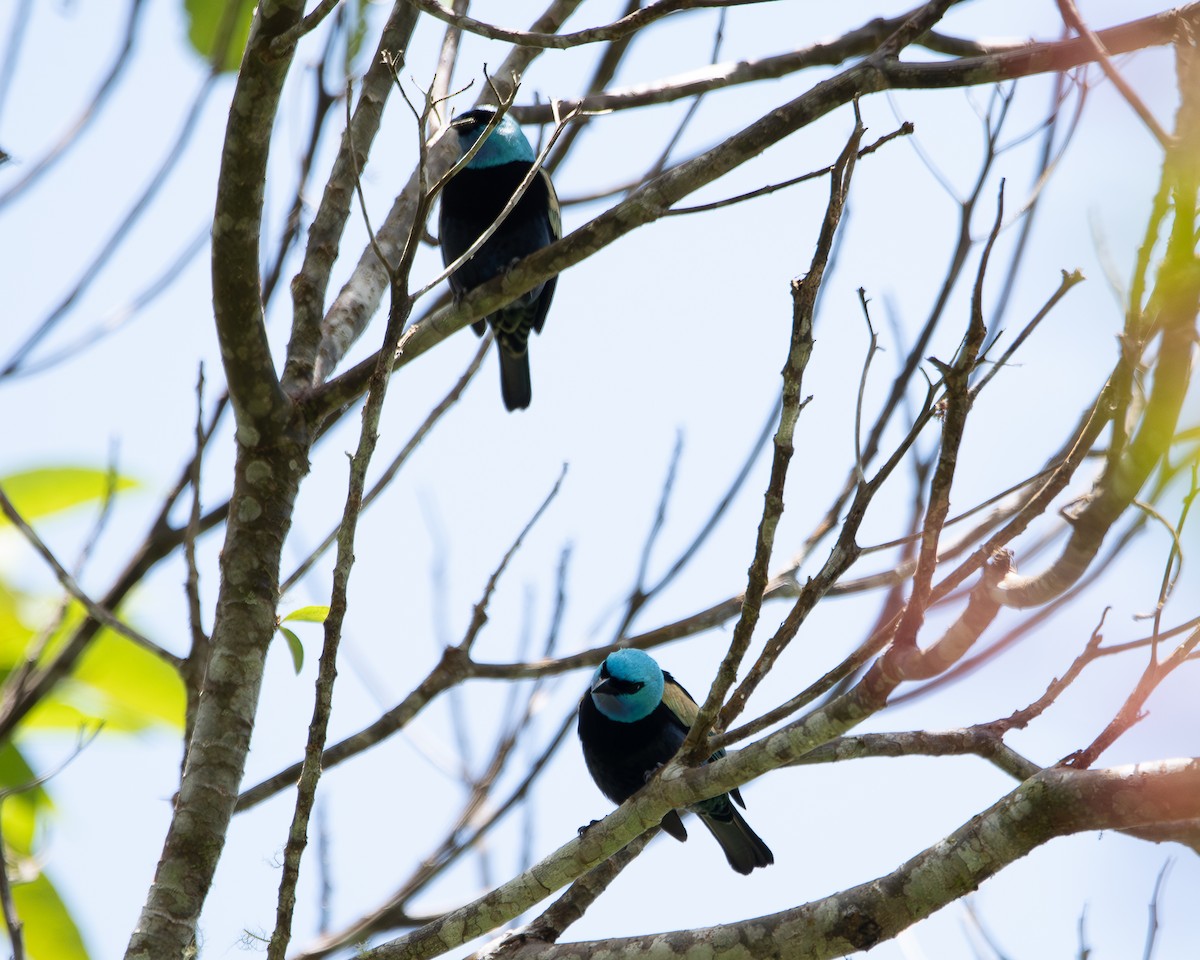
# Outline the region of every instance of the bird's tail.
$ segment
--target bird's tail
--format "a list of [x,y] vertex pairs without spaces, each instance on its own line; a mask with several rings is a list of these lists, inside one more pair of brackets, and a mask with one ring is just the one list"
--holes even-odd
[[527,352],[515,353],[505,349],[502,345],[499,354],[500,377],[502,397],[508,411],[527,408],[531,401],[531,386],[529,362]]
[[761,838],[755,833],[742,816],[730,803],[728,807],[731,816],[726,819],[700,813],[700,818],[719,843],[731,867],[740,874],[748,874],[757,867],[764,867],[774,863],[774,855]]

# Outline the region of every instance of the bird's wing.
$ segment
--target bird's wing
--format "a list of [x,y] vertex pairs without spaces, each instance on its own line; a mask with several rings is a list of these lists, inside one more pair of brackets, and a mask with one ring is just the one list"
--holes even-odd
[[696,718],[699,708],[695,701],[682,686],[677,683],[669,673],[664,672],[664,686],[662,699],[664,704],[671,712],[685,729],[690,729]]
[[[686,729],[690,729],[698,714],[699,708],[696,702],[684,688],[676,682],[670,674],[664,671],[664,682],[663,703]],[[709,757],[709,762],[724,757],[727,752],[721,747]],[[745,806],[739,791],[735,788],[729,793],[740,806]]]
[[[551,236],[551,243],[561,238],[561,208],[550,175],[545,169],[541,168],[537,171],[546,191],[547,215]],[[539,333],[541,332],[557,282],[557,275],[546,281],[539,296],[535,314],[532,323],[532,328]]]
[[544,182],[547,193],[548,207],[548,212],[552,235],[554,240],[561,239],[562,234],[561,221],[561,207],[556,192],[549,174],[543,167],[537,172]]
[[558,277],[554,276],[545,281],[538,299],[534,316],[531,324],[533,331],[541,333],[557,282]]

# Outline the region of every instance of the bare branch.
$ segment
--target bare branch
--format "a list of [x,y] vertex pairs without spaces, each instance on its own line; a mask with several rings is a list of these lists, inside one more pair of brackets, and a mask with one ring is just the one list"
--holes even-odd
[[1170,656],[1159,662],[1155,658],[1146,668],[1137,685],[1113,719],[1089,746],[1072,754],[1063,761],[1064,765],[1082,769],[1089,768],[1107,748],[1129,729],[1144,717],[1142,709],[1148,698],[1167,676],[1182,664],[1200,644],[1200,629],[1197,629],[1177,646]]
[[[898,85],[912,88],[974,85],[1064,69],[1090,59],[1080,40],[1014,55],[998,54],[981,62],[910,63],[875,55],[812,88],[798,98],[764,116],[718,146],[667,171],[582,228],[519,262],[505,275],[480,286],[452,307],[438,311],[409,330],[397,367],[411,361],[450,335],[635,229],[662,216],[683,197],[761,153],[766,147],[853,99]],[[1200,3],[1114,29],[1107,39],[1110,51],[1171,42],[1178,26],[1200,20]],[[327,323],[356,325],[375,310],[381,288],[370,276],[370,267],[361,263],[332,308]],[[305,402],[311,415],[317,420],[328,411],[339,409],[362,392],[372,360],[366,360],[320,388]],[[938,19],[948,0],[920,7],[910,18],[914,31],[928,30]],[[403,206],[396,206],[379,232],[397,228],[392,219],[403,214]],[[539,119],[550,118],[549,107]]]
[[[607,940],[604,945],[613,957],[682,956],[699,947],[720,960],[749,960],[766,953],[788,960],[837,957],[877,945],[970,890],[1018,858],[1056,837],[1091,830],[1120,828],[1200,816],[1200,760],[1169,760],[1092,772],[1055,768],[1040,772],[945,839],[910,859],[890,874],[826,898],[743,924]],[[651,790],[644,790],[580,839],[573,840],[514,881],[410,935],[362,953],[364,960],[425,960],[504,922],[560,887],[559,878],[583,871],[585,864],[625,844],[644,829],[644,824],[662,804]],[[549,960],[595,956],[597,943],[529,946],[529,955]],[[731,778],[716,776],[734,762],[728,758],[691,771],[676,782],[705,780],[707,796],[730,785]]]
[[[362,507],[364,511],[387,489],[402,467],[448,411],[457,404],[468,385],[477,373],[492,342],[492,335],[489,330],[460,377],[443,397],[430,411],[424,420],[364,496]],[[308,574],[316,563],[336,541],[337,533],[336,527],[323,539],[282,583],[280,587],[281,594],[286,593]]]
[[177,134],[161,164],[120,222],[59,303],[35,326],[0,369],[0,379],[13,375],[22,368],[33,351],[62,321],[113,258],[160,193],[172,172],[185,155],[192,136],[197,130],[209,96],[216,87],[216,74],[209,74],[195,95]]
[[1164,863],[1156,878],[1148,908],[1149,913],[1145,948],[1143,954],[1143,960],[1152,960],[1155,949],[1159,927],[1159,907],[1160,897],[1168,872],[1174,861],[1168,859]]
[[177,669],[182,665],[180,659],[121,620],[110,611],[90,598],[82,589],[71,574],[67,571],[16,508],[1,486],[0,489],[0,510],[19,531],[29,544],[53,570],[58,581],[65,591],[85,608],[89,616],[145,649]]
[[1061,284],[1046,302],[1013,340],[999,359],[992,364],[991,369],[971,388],[970,397],[972,402],[992,378],[1005,366],[1014,354],[1059,301],[1076,285],[1085,279],[1078,269],[1069,273],[1063,269]]
[[[729,206],[770,194],[807,181],[828,175],[834,172],[834,166],[830,165],[779,183],[769,185],[719,201],[684,207],[676,207],[668,211],[665,215],[670,216],[684,215],[705,212]],[[880,138],[872,144],[858,151],[858,160],[876,151],[886,143],[898,137],[911,135],[915,128],[911,123],[905,122],[896,130]]]
[[[419,15],[408,3],[396,3],[383,27],[377,48],[360,85],[359,100],[343,136],[319,206],[310,229],[303,262],[293,281],[294,318],[282,380],[285,390],[292,395],[311,388],[321,377],[320,354],[329,348],[328,340],[338,341],[341,349],[347,349],[359,332],[325,328],[321,322],[326,292],[338,249],[338,242],[349,216],[357,171],[364,165],[380,125],[383,110],[392,87],[392,75],[383,55],[407,49]],[[410,203],[414,202],[414,192],[404,194]],[[380,267],[371,251],[372,267]]]
[[[474,606],[471,619],[460,642],[444,650],[441,660],[409,696],[365,729],[322,751],[320,758],[321,769],[327,769],[381,741],[403,727],[431,700],[475,673],[475,666],[469,655],[470,650],[487,620],[487,607],[505,569],[526,536],[557,494],[565,474],[565,465],[549,494],[517,537],[487,581],[481,598]],[[240,812],[294,784],[304,765],[294,764],[281,772],[245,791],[237,798],[236,810]],[[546,676],[555,671],[545,671]]]
[[280,557],[312,441],[278,382],[265,331],[259,270],[263,193],[274,118],[291,59],[266,56],[271,37],[301,19],[302,0],[283,0],[257,12],[233,97],[218,184],[213,233],[214,314],[229,391],[238,426],[238,447],[212,639],[212,650],[188,748],[188,759],[157,871],[126,951],[126,960],[183,955],[193,945],[197,922],[224,844],[253,728],[267,647],[274,633]]
[[[130,55],[133,49],[144,5],[143,0],[130,0],[127,17],[120,44],[106,73],[98,82],[90,100],[76,118],[47,151],[26,169],[23,175],[0,195],[0,209],[17,198],[53,168],[82,137],[95,120],[99,118],[132,60]],[[32,6],[31,2],[20,5],[0,72],[0,106],[6,97],[17,61],[17,52]]]
[[1091,48],[1102,70],[1123,97],[1134,110],[1164,150],[1171,146],[1171,139],[1153,115],[1112,63],[1111,58],[1102,41],[1084,22],[1073,0],[1055,0],[1064,21],[1084,39]]
[[460,29],[489,39],[506,41],[521,46],[549,49],[564,49],[588,43],[618,41],[626,38],[661,18],[683,10],[735,6],[766,2],[771,0],[653,0],[645,6],[613,23],[567,34],[526,32],[498,27],[464,16],[458,15],[442,6],[437,0],[408,0],[417,8]]
[[[1151,338],[1160,336],[1153,386],[1134,436],[1127,444],[1113,442],[1107,464],[1091,495],[1071,517],[1072,534],[1060,558],[1041,574],[1024,577],[1010,576],[997,587],[999,601],[1009,606],[1030,606],[1047,602],[1080,578],[1094,558],[1108,529],[1130,504],[1170,446],[1186,391],[1200,302],[1200,279],[1193,267],[1196,236],[1194,221],[1200,177],[1195,155],[1200,138],[1200,101],[1189,81],[1200,75],[1195,47],[1183,43],[1177,48],[1182,96],[1177,119],[1177,135],[1163,168],[1163,181],[1171,183],[1175,198],[1175,217],[1165,256],[1151,301],[1156,308],[1149,324],[1131,314],[1119,359],[1107,392],[1126,390],[1141,353]],[[1158,212],[1152,211],[1151,222],[1157,220]]]
[[555,943],[570,925],[578,921],[625,867],[629,865],[658,833],[659,829],[651,828],[617,853],[592,869],[573,883],[569,889],[537,918],[522,930],[506,937],[495,947],[476,954],[477,960],[505,960],[518,946],[533,942],[545,944]]
[[945,392],[943,403],[943,431],[937,466],[933,475],[912,591],[900,621],[889,658],[901,662],[917,652],[917,637],[930,602],[939,539],[950,507],[950,490],[957,467],[958,453],[971,403],[969,383],[986,337],[982,300],[983,284],[991,251],[1003,221],[1003,197],[1004,183],[1002,179],[997,199],[997,211],[992,230],[980,259],[967,331],[952,365],[930,358],[942,374]]
[[275,56],[284,56],[290,54],[296,43],[306,35],[317,28],[339,4],[342,0],[319,0],[316,6],[297,23],[273,40],[270,49],[271,54]]
[[768,582],[769,567],[776,529],[784,508],[784,494],[788,468],[794,450],[793,436],[803,406],[802,381],[814,346],[812,331],[817,299],[847,198],[864,129],[856,102],[854,128],[831,174],[829,199],[809,268],[805,276],[791,283],[793,314],[789,349],[782,373],[779,426],[775,435],[772,465],[741,610],[729,647],[681,750],[682,755],[692,760],[703,759],[710,729],[718,718],[723,731],[739,713],[757,683],[771,666],[761,659],[724,706],[726,694],[733,685],[739,665],[749,647]]

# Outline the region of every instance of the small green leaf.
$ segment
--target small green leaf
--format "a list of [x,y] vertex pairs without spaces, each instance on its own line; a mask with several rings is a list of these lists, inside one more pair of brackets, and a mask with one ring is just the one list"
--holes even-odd
[[323,623],[327,617],[330,610],[329,606],[314,605],[303,607],[293,611],[282,618],[281,622],[288,622],[293,621]]
[[[78,467],[36,469],[12,474],[0,479],[0,484],[17,510],[28,522],[66,509],[102,499],[107,495],[111,482],[114,493],[138,486],[133,478],[117,475],[111,479],[107,471]],[[7,518],[0,518],[0,525],[8,525]]]
[[[233,72],[238,69],[246,47],[256,0],[185,0],[185,9],[188,19],[188,40],[200,56],[223,72]],[[218,44],[223,45],[223,52],[216,49]]]
[[[17,914],[22,923],[26,953],[33,960],[88,960],[88,953],[78,929],[69,911],[46,874],[39,874],[31,881],[14,885],[13,897]],[[18,876],[25,867],[17,863],[16,870]]]
[[281,626],[279,630],[285,638],[292,657],[295,671],[298,676],[303,668],[304,654],[303,646],[299,638],[292,630]]

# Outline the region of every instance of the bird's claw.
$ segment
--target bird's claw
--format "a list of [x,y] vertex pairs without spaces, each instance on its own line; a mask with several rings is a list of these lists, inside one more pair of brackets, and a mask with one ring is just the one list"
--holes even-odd
[[657,772],[663,768],[665,764],[663,762],[659,762],[652,768],[644,772],[644,783],[648,783]]
[[599,820],[592,820],[587,824],[579,827],[577,831],[579,837],[583,837],[590,828],[600,822]]

